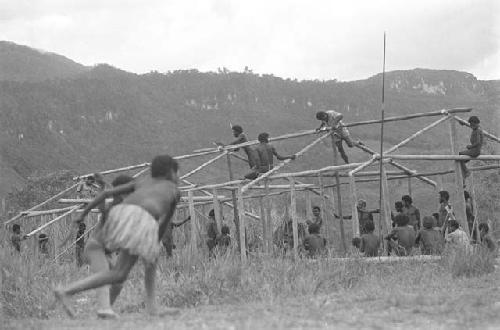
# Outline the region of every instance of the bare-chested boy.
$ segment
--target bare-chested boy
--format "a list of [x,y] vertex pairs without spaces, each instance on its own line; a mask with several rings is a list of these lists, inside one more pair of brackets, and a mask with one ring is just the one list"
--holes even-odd
[[364,253],[365,256],[370,257],[374,257],[379,255],[379,251],[380,241],[379,237],[374,234],[375,227],[373,221],[370,221],[365,224],[365,226],[367,233],[363,234],[360,241],[360,252]]
[[155,281],[156,263],[160,249],[160,239],[175,210],[180,195],[177,185],[178,164],[173,158],[167,155],[154,157],[151,166],[151,177],[139,182],[132,182],[103,192],[87,205],[77,221],[82,221],[92,208],[98,205],[107,198],[112,196],[130,193],[121,204],[116,205],[110,210],[102,229],[102,238],[106,248],[110,250],[119,250],[120,252],[116,265],[110,270],[91,275],[84,279],[73,283],[66,287],[55,289],[55,295],[70,316],[75,316],[67,298],[77,293],[107,285],[120,284],[124,282],[140,256],[145,262],[146,310],[151,314],[158,314],[155,302]]
[[433,255],[440,254],[442,251],[444,243],[443,237],[439,231],[435,229],[436,222],[434,217],[430,216],[424,216],[423,221],[423,228],[417,234],[415,243],[418,247],[420,244],[421,254],[426,255]]
[[[232,131],[233,135],[236,139],[230,143],[228,144],[231,145],[236,145],[248,142],[248,139],[246,135],[243,131],[243,128],[239,125],[233,125],[232,127]],[[256,164],[255,158],[254,151],[250,146],[246,146],[242,147],[242,148],[245,153],[246,153],[248,161],[249,166],[252,170]],[[220,142],[216,142],[216,144],[220,146],[224,146],[224,144]],[[238,149],[233,150],[238,152]]]
[[283,160],[290,159],[294,160],[296,157],[296,155],[289,155],[285,156],[281,155],[276,151],[275,147],[269,144],[269,133],[260,133],[258,136],[258,140],[260,143],[256,146],[254,150],[256,162],[257,164],[254,171],[245,175],[245,178],[252,180],[257,177],[259,173],[263,173],[267,172],[273,168],[274,156],[279,160]]
[[[472,130],[470,138],[470,144],[466,146],[466,150],[460,151],[458,155],[464,155],[469,156],[473,158],[477,157],[481,154],[481,150],[483,142],[483,133],[479,125],[481,120],[476,116],[471,116],[468,121]],[[463,177],[464,185],[465,187],[465,180],[470,174],[466,166],[467,160],[463,161],[460,161]]]

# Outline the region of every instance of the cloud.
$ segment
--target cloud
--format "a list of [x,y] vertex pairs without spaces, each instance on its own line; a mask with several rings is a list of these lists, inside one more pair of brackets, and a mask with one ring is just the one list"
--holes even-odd
[[14,1],[0,1],[0,38],[59,53],[88,65],[105,62],[127,70],[141,73],[153,70],[165,71],[178,69],[197,68],[201,70],[214,70],[223,66],[239,71],[248,66],[258,72],[294,78],[330,79],[335,78],[343,80],[361,79],[381,71],[382,63],[382,32],[387,31],[387,66],[389,70],[420,67],[469,71],[484,79],[500,78],[498,57],[499,49],[499,6],[495,0],[393,1],[312,1],[292,0],[288,1],[172,0],[168,1],[154,0],[145,3],[131,0],[91,1],[39,0],[35,2],[23,0]]

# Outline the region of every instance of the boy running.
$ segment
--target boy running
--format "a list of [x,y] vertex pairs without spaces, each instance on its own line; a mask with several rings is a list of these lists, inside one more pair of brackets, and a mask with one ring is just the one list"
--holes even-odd
[[180,193],[177,187],[177,179],[178,163],[171,157],[167,155],[154,157],[151,166],[151,177],[141,182],[131,182],[103,192],[88,204],[80,216],[78,222],[83,221],[84,217],[96,206],[103,202],[106,198],[129,193],[120,204],[112,207],[101,230],[102,240],[109,251],[120,250],[117,262],[113,269],[94,274],[82,280],[75,282],[64,288],[59,288],[55,290],[56,299],[60,301],[69,316],[73,317],[74,313],[69,304],[68,297],[77,293],[91,289],[95,289],[107,285],[114,285],[123,283],[140,256],[145,261],[146,309],[148,313],[154,315],[158,314],[154,297],[156,264],[160,249],[160,239],[175,210],[176,205],[180,197]]

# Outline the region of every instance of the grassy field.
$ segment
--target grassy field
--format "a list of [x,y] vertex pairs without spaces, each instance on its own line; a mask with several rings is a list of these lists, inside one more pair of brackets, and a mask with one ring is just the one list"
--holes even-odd
[[46,264],[39,268],[30,261],[12,258],[9,253],[3,252],[0,267],[2,275],[1,300],[5,328],[77,328],[110,329],[135,328],[151,329],[161,327],[186,328],[249,328],[404,328],[479,328],[500,326],[500,279],[494,265],[494,258],[477,249],[473,255],[456,254],[446,256],[436,263],[411,260],[386,263],[369,263],[358,257],[345,262],[334,258],[293,260],[288,257],[274,257],[262,255],[251,255],[247,265],[241,266],[233,252],[211,261],[201,257],[189,257],[187,250],[180,250],[171,260],[161,259],[158,277],[158,300],[161,305],[180,308],[179,315],[160,318],[145,317],[143,302],[143,272],[141,263],[134,269],[115,307],[122,317],[115,321],[101,321],[96,319],[94,312],[94,291],[74,296],[73,302],[78,314],[76,320],[69,320],[60,308],[54,308],[51,286],[81,278],[88,274],[86,267],[76,270],[74,264]]

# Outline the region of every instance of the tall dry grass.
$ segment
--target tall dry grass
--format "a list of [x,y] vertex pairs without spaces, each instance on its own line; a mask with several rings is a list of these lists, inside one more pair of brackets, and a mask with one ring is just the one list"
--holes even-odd
[[[311,297],[330,294],[353,295],[373,299],[378,296],[397,297],[409,290],[426,290],[430,287],[446,290],[454,278],[480,276],[493,270],[493,257],[484,251],[477,249],[464,255],[459,252],[444,256],[441,262],[426,262],[411,260],[388,263],[365,263],[360,257],[346,261],[329,257],[316,259],[301,258],[297,260],[287,256],[278,257],[256,253],[249,255],[248,263],[242,266],[235,251],[231,250],[212,259],[203,254],[192,256],[188,249],[177,250],[172,259],[162,258],[159,263],[157,287],[159,302],[164,305],[180,307],[189,307],[207,304],[230,304],[261,301],[279,303],[295,297]],[[25,255],[16,255],[5,249],[0,249],[1,299],[3,317],[8,318],[48,318],[52,312],[53,296],[51,290],[52,285],[71,282],[89,274],[85,266],[77,270],[74,263],[53,263],[29,258]],[[132,272],[117,305],[117,310],[128,312],[142,310],[144,289],[142,265],[139,263]],[[93,294],[88,292],[86,303],[79,307],[88,311],[93,309]]]

